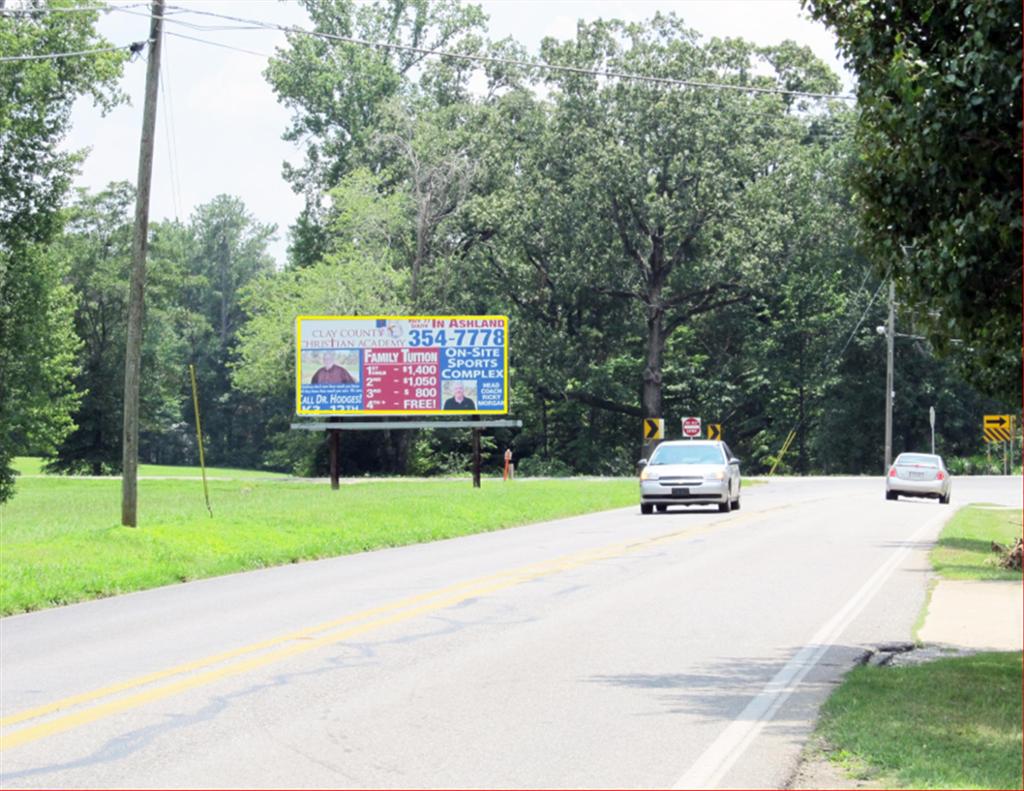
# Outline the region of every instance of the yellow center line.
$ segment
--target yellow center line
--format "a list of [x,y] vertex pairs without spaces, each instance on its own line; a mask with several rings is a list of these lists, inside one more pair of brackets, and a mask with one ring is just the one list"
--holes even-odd
[[[273,638],[69,697],[11,715],[0,720],[0,726],[5,727],[90,703],[95,705],[0,735],[0,751],[16,747],[225,678],[238,675],[391,625],[454,606],[470,599],[498,592],[531,581],[600,561],[624,556],[644,549],[749,521],[753,516],[744,515],[706,525],[696,526],[651,538],[628,541],[571,554],[451,585]],[[104,702],[97,702],[124,692],[188,673],[196,674],[166,684]],[[231,660],[239,660],[219,668],[196,672]],[[322,637],[308,638],[326,632]]]

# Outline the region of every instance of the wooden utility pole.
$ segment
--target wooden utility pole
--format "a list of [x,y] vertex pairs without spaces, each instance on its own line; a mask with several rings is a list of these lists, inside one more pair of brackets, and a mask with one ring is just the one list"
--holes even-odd
[[893,405],[894,389],[894,349],[895,327],[894,312],[895,300],[894,279],[890,279],[889,288],[889,309],[886,329],[887,353],[886,390],[885,409],[885,467],[882,475],[887,475],[892,462]]
[[137,527],[137,488],[139,425],[139,403],[145,279],[148,235],[148,222],[160,61],[164,0],[153,0],[152,5],[142,131],[141,137],[132,254],[125,366],[122,499],[122,526]]

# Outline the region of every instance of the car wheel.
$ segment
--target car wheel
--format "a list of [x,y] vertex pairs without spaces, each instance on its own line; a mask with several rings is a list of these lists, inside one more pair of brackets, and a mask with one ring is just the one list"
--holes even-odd
[[738,496],[737,498],[732,504],[732,510],[740,510],[740,499]]
[[725,513],[729,513],[731,509],[731,500],[727,499],[725,502],[718,504],[718,508],[719,512]]
[[943,504],[949,504],[950,502],[950,495],[948,492],[945,496],[941,496],[940,499],[940,503]]
[[641,514],[648,515],[652,514],[654,506],[650,503],[641,503],[640,508]]
[[669,505],[665,504],[657,504],[656,509],[659,513],[663,513],[667,511]]
[[887,491],[885,495],[886,499],[892,501],[897,500],[898,495],[895,492]]

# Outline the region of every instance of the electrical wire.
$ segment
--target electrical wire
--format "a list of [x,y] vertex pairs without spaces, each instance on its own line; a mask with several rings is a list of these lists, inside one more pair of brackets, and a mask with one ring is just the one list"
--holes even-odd
[[[212,32],[239,30],[274,30],[297,35],[303,35],[370,48],[414,53],[424,56],[434,56],[481,64],[495,64],[515,66],[543,71],[586,75],[676,87],[730,91],[751,94],[788,96],[819,100],[857,101],[853,95],[800,91],[663,77],[600,69],[592,69],[494,56],[476,55],[390,43],[376,42],[301,28],[177,6],[168,6],[160,19],[194,29]],[[145,2],[119,6],[85,6],[65,8],[19,9],[2,10],[2,14],[26,14],[38,12],[117,11],[144,16],[152,15],[128,10],[144,6]],[[238,26],[204,26],[171,17],[179,14],[192,14],[242,23]],[[66,57],[112,51],[118,47],[107,50],[98,50],[75,53],[56,53],[46,56],[21,56],[10,58],[0,58],[0,62],[43,59],[47,57]],[[264,53],[202,39],[192,38],[200,43],[263,57],[271,57]],[[191,38],[182,34],[167,33],[186,39]]]
[[272,55],[265,53],[216,42],[205,39],[169,31],[164,31],[165,35],[188,40],[204,44],[215,47],[239,52],[269,59]]
[[[222,25],[206,25],[182,20],[177,18],[180,14],[197,13],[190,9],[175,7],[165,7],[165,15],[156,17],[161,19],[165,22],[175,24],[195,31],[208,32],[267,30],[266,24]],[[138,16],[146,18],[153,18],[149,11],[136,11],[128,10],[129,6],[110,9],[127,15]]]
[[177,6],[168,6],[175,11],[225,20],[270,30],[277,30],[287,33],[310,36],[369,48],[408,52],[428,56],[435,56],[471,62],[519,66],[530,69],[595,76],[678,87],[702,89],[727,90],[746,93],[791,96],[814,99],[855,101],[857,97],[841,94],[830,94],[699,81],[597,69],[592,69],[492,56],[476,55],[388,43],[376,42],[301,28]]
[[124,50],[130,50],[133,45],[140,42],[133,42],[133,44],[86,50],[71,52],[54,52],[35,55],[0,56],[0,63],[45,60],[84,56]]
[[168,83],[167,48],[164,46],[160,66],[159,89],[164,111],[163,116],[169,170],[171,199],[176,221],[180,218],[180,172],[177,166],[177,148],[169,93],[170,89]]
[[0,8],[0,16],[8,16],[27,15],[47,13],[51,14],[62,13],[108,12],[114,10],[128,9],[147,6],[149,4],[142,2],[137,2],[120,6],[102,5],[63,7],[51,7],[47,6],[16,8]]
[[[891,265],[872,296],[860,318],[854,326],[838,354],[831,353],[821,362],[826,374],[833,363],[840,360],[866,318],[879,294],[889,281],[892,269]],[[800,427],[807,419],[806,415],[796,421],[787,437],[791,435],[795,436]],[[861,289],[870,273],[870,269],[866,274]]]

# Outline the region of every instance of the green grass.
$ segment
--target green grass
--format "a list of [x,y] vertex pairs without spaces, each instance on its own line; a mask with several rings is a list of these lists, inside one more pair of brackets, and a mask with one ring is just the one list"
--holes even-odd
[[44,474],[42,469],[43,463],[43,459],[36,457],[14,457],[12,466],[19,475],[40,475]]
[[1022,787],[1021,707],[1022,653],[988,653],[903,667],[865,667],[854,669],[823,707],[818,733],[836,750],[830,756],[862,776],[878,780],[888,787],[919,788],[987,788],[1006,789]]
[[930,556],[934,567],[941,576],[949,579],[998,580],[1021,580],[1021,572],[999,567],[1000,555],[992,551],[990,543],[994,541],[1005,546],[1011,546],[1022,531],[1022,510],[990,510],[969,506],[959,511],[942,530],[937,544]]
[[18,479],[15,497],[0,508],[0,614],[9,614],[189,580],[286,563],[447,538],[634,504],[638,501],[635,479],[577,480],[521,480],[507,484],[488,478],[478,490],[467,480],[411,481],[378,481],[346,485],[334,492],[325,484],[258,480],[210,482],[213,519],[206,511],[199,481],[143,480],[139,482],[139,529],[120,527],[120,480],[48,476]]
[[[201,477],[203,470],[199,467],[139,464],[139,477]],[[289,477],[284,473],[242,469],[207,467],[206,472],[208,477],[225,478],[234,480],[265,479]],[[20,475],[29,476],[36,476],[47,475],[43,469],[44,460],[37,457],[15,457],[13,467]]]

